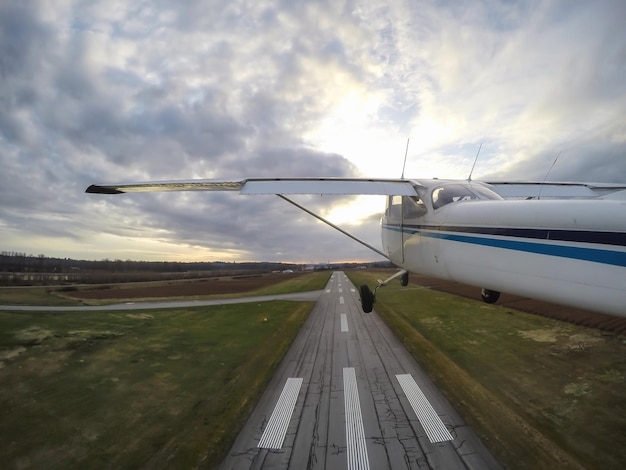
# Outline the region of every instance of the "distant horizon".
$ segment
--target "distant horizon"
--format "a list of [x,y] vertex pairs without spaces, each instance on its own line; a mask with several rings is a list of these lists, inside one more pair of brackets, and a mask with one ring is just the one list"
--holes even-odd
[[322,261],[318,262],[312,261],[279,261],[265,260],[261,261],[253,260],[238,260],[234,261],[214,260],[198,260],[192,261],[144,259],[131,259],[109,258],[94,259],[78,258],[62,256],[52,256],[44,254],[35,254],[9,250],[1,250],[0,257],[20,257],[38,259],[64,260],[95,263],[102,262],[109,262],[114,263],[118,262],[139,263],[161,263],[184,264],[277,264],[300,265],[323,265],[346,264],[362,264],[385,263],[391,263],[387,260],[351,261]]

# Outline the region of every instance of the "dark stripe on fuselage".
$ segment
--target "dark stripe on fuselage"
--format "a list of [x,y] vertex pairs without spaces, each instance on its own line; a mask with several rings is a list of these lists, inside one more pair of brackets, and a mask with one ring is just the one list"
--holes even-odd
[[[385,223],[382,228],[412,234],[420,233],[424,237],[443,239],[472,244],[561,257],[576,259],[626,267],[626,252],[611,250],[610,246],[626,246],[626,234],[618,232],[605,232],[537,229],[498,228],[445,226],[407,224],[403,225]],[[601,245],[597,247],[590,247],[537,243],[530,240],[543,240],[552,242],[583,243]],[[480,235],[498,236],[503,238],[488,238]]]
[[405,232],[415,232],[424,230],[469,233],[474,234],[500,236],[533,239],[582,243],[587,243],[622,246],[626,246],[626,233],[622,232],[593,231],[581,230],[545,229],[519,228],[493,227],[453,226],[407,224],[392,224],[388,223],[383,225],[390,229],[402,227]]

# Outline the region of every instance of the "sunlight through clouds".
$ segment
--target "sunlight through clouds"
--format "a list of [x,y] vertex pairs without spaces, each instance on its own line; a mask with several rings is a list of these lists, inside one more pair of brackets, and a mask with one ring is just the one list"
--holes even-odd
[[[406,177],[466,178],[481,143],[482,147],[473,178],[542,179],[558,152],[562,152],[551,179],[626,182],[626,72],[626,3],[620,0],[531,2],[395,0],[360,2],[190,1],[165,4],[161,2],[9,0],[0,4],[0,201],[0,226],[10,228],[3,235],[3,250],[60,256],[125,258],[130,246],[136,259],[197,258],[296,261],[318,259],[379,259],[376,255],[313,221],[309,224],[275,198],[252,198],[211,194],[181,198],[110,198],[104,207],[82,191],[90,184],[126,181],[273,176],[400,177],[406,144],[410,138]],[[382,202],[359,198],[328,201],[311,199],[312,208],[376,241],[380,236],[374,213],[382,211]],[[105,245],[95,245],[103,233],[110,234]],[[311,253],[302,253],[302,246],[313,246]]]

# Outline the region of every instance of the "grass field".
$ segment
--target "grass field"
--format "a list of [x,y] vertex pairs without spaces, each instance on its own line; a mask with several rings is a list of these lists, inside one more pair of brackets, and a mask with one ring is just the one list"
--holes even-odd
[[0,305],[35,305],[58,306],[74,306],[82,304],[78,299],[67,298],[57,293],[53,289],[46,287],[0,287]]
[[[0,312],[0,457],[3,468],[89,468],[97,467],[130,468],[165,468],[214,467],[222,458],[312,308],[313,303],[265,302],[260,304],[241,304],[187,309],[133,312],[82,312],[62,313]],[[329,278],[327,273],[323,276],[302,277],[291,289],[321,289]]]
[[[626,338],[533,315],[413,286],[403,288],[396,283],[380,290],[375,308],[465,418],[483,437],[496,456],[508,467],[514,469],[596,468],[621,469],[626,461]],[[364,283],[375,286],[376,274],[353,272],[348,274],[357,286]]]

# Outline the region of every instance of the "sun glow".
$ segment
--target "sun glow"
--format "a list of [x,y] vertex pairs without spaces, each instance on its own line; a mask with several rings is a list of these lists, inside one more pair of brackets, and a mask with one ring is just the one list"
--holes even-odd
[[359,225],[363,223],[365,219],[375,215],[381,215],[384,210],[385,202],[385,196],[359,196],[354,200],[347,204],[332,206],[323,216],[333,223],[339,225]]
[[[337,104],[333,106],[322,120],[305,135],[306,140],[313,146],[323,151],[341,154],[353,163],[360,171],[363,176],[380,177],[400,177],[405,138],[389,131],[389,125],[379,117],[380,111],[384,106],[386,101],[386,92],[370,93],[363,89],[346,91]],[[394,159],[392,164],[389,159]]]

